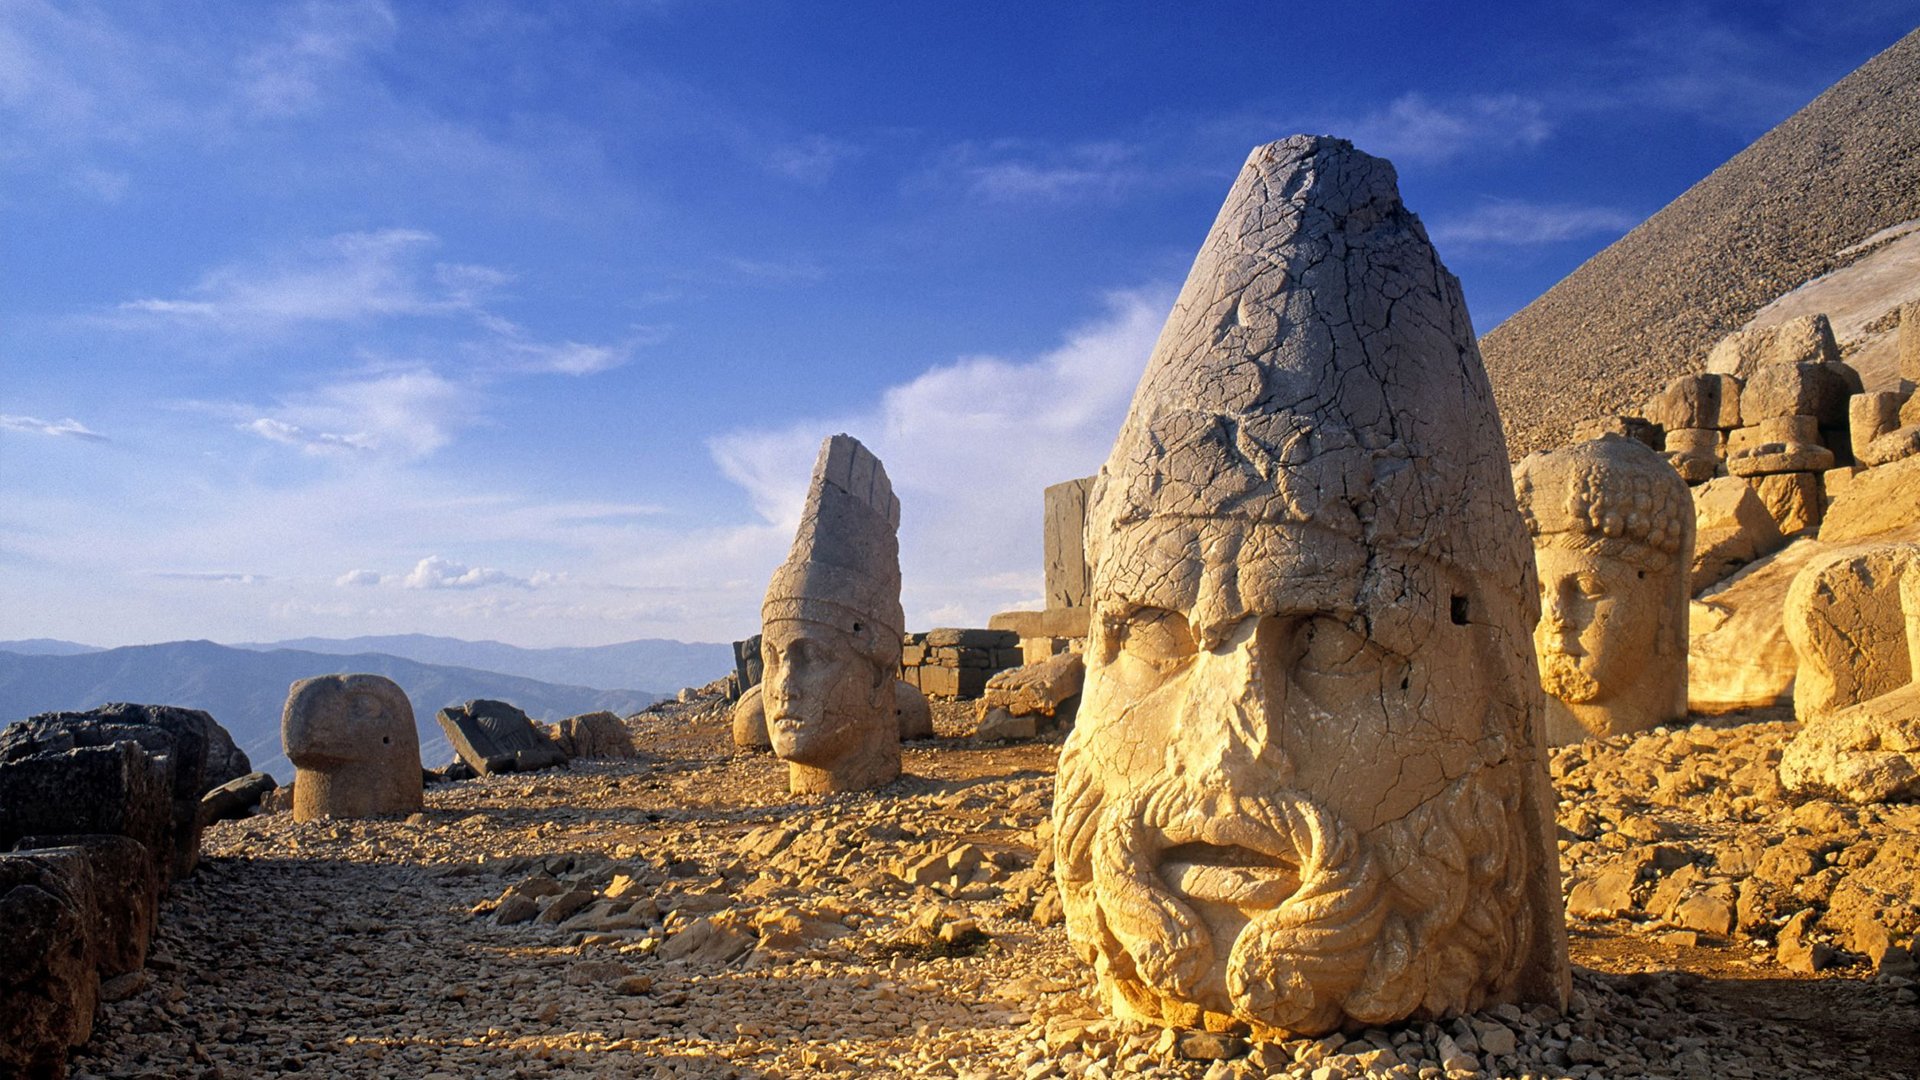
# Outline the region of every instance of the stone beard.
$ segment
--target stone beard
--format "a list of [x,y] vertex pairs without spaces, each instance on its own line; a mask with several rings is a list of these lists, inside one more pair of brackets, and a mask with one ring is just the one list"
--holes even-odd
[[895,701],[894,668],[881,665],[871,654],[876,646],[859,622],[848,624],[864,631],[858,636],[830,622],[801,618],[768,618],[763,625],[762,654],[764,673],[761,687],[768,734],[774,754],[790,764],[790,785],[794,792],[834,791],[881,785],[899,775],[900,737]]
[[1609,437],[1529,457],[1515,467],[1516,495],[1534,542],[1543,613],[1533,635],[1542,685],[1548,695],[1545,735],[1554,744],[1640,731],[1686,716],[1687,602],[1693,535],[1692,501],[1684,484],[1666,462],[1636,441]]
[[[1106,558],[1099,566],[1080,721],[1061,758],[1055,820],[1063,898],[1072,939],[1100,974],[1118,1014],[1198,1027],[1240,1020],[1256,1030],[1316,1034],[1344,1027],[1469,1010],[1511,989],[1520,950],[1530,947],[1521,793],[1508,757],[1516,674],[1496,631],[1471,619],[1476,592],[1427,559],[1372,559],[1341,538],[1270,525],[1176,519],[1146,524],[1120,540],[1148,561]],[[1340,548],[1352,558],[1337,569],[1309,553]],[[1152,575],[1115,573],[1129,563],[1171,569]]]

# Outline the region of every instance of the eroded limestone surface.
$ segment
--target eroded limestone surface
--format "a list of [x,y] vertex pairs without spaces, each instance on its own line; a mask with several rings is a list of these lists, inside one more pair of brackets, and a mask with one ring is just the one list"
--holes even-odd
[[1514,470],[1516,498],[1533,536],[1543,609],[1533,640],[1547,697],[1546,733],[1555,744],[1647,729],[1685,717],[1687,710],[1687,611],[1694,526],[1693,502],[1685,484],[1660,456],[1630,438],[1604,437],[1560,450],[1529,455]]
[[409,813],[423,807],[422,778],[418,738],[410,702],[402,689],[390,679],[370,673],[315,677],[293,683],[283,712],[282,735],[284,750],[296,769],[293,802],[294,819],[304,821],[325,817],[350,818]]
[[[773,752],[789,764],[793,792],[848,791],[880,786],[899,776],[902,711],[895,696],[904,622],[901,606],[897,534],[900,507],[881,462],[856,440],[842,433],[824,441],[814,470],[803,515],[788,559],[775,571],[763,605],[763,679],[758,705]],[[743,713],[740,723],[749,730],[753,721]]]
[[1117,1014],[1183,1024],[1303,1032],[1453,1013],[1500,1000],[1564,1003],[1568,977],[1548,792],[1537,733],[1542,698],[1529,640],[1538,612],[1530,544],[1513,500],[1505,447],[1459,287],[1399,198],[1393,168],[1340,140],[1301,136],[1254,150],[1201,249],[1091,496],[1087,533],[1094,609],[1078,725],[1062,751],[1055,808],[1059,881],[1070,935]]

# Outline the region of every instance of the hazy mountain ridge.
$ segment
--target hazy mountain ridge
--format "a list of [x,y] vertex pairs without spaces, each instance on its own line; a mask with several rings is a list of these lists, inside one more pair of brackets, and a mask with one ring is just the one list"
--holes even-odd
[[289,685],[299,679],[340,672],[364,672],[387,676],[403,687],[413,706],[425,764],[438,767],[453,756],[434,719],[437,709],[478,697],[505,699],[541,721],[602,709],[628,715],[663,697],[657,692],[564,685],[474,668],[432,664],[381,653],[330,654],[286,649],[267,650],[235,648],[204,641],[184,641],[64,655],[30,655],[0,650],[0,725],[41,712],[92,708],[115,700],[203,708],[226,728],[259,768],[287,780],[292,770],[280,751],[279,725]]
[[683,687],[703,685],[728,673],[733,663],[730,643],[690,643],[667,639],[644,639],[595,647],[524,648],[490,640],[476,641],[420,634],[337,638],[310,637],[263,643],[236,643],[231,647],[250,650],[288,649],[330,655],[385,654],[427,664],[478,669],[568,686],[615,687],[643,687],[669,694]]

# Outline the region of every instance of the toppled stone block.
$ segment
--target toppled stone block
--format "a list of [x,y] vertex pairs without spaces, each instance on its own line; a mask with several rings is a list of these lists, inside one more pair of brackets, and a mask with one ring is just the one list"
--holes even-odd
[[1675,379],[1648,401],[1643,411],[1649,421],[1662,427],[1670,437],[1676,429],[1712,429],[1725,430],[1739,427],[1741,423],[1740,400],[1741,384],[1737,378],[1726,374],[1705,373],[1684,375]]
[[87,859],[73,848],[58,851],[0,855],[0,982],[0,1075],[57,1078],[66,1076],[68,1049],[83,1044],[92,1032],[99,982],[92,934],[94,885]]
[[554,725],[553,740],[567,757],[578,759],[630,759],[639,756],[628,727],[619,716],[609,711],[599,711],[565,718]]
[[161,705],[114,703],[96,709],[42,714],[0,731],[0,760],[41,751],[56,751],[79,746],[101,746],[124,740],[139,745],[157,760],[164,760],[169,775],[171,814],[170,877],[191,875],[198,858],[200,798],[212,786],[233,778],[225,772],[236,762],[245,766],[247,757],[235,747],[229,734],[204,711]]
[[1900,425],[1899,417],[1904,395],[1891,392],[1879,391],[1851,395],[1848,405],[1848,429],[1856,463],[1867,465],[1883,463],[1865,461],[1863,456],[1868,446],[1876,439],[1897,429]]
[[1920,455],[1859,472],[1825,509],[1819,533],[1821,542],[1837,545],[1861,542],[1920,522]]
[[1079,654],[1064,653],[1036,664],[999,671],[988,680],[978,711],[983,718],[989,709],[1002,708],[1013,716],[1036,715],[1052,719],[1065,711],[1069,717],[1081,691],[1085,667],[1083,659]]
[[1793,471],[1741,477],[1751,488],[1783,536],[1790,536],[1819,526],[1826,507],[1819,474],[1811,472]]
[[[172,795],[172,759],[150,754],[137,743],[122,741],[99,746],[78,746],[62,751],[40,751],[0,762],[0,849],[33,835],[106,834],[126,836],[140,843],[154,861],[157,873],[171,880],[179,864]],[[23,753],[23,743],[16,741],[7,746],[8,753]],[[192,838],[197,838],[197,803]]]
[[270,774],[255,772],[230,781],[207,792],[202,798],[200,815],[203,826],[222,820],[245,818],[267,794],[279,787],[277,782]]
[[104,834],[81,834],[65,836],[30,836],[21,839],[15,848],[19,854],[60,860],[75,856],[85,860],[92,887],[88,899],[88,936],[94,961],[102,980],[138,971],[143,967],[156,926],[164,879],[147,848],[129,837]]
[[1814,418],[1820,427],[1838,427],[1846,424],[1849,399],[1856,388],[1839,365],[1823,363],[1797,363],[1763,366],[1746,379],[1740,395],[1740,414],[1745,425],[1751,426],[1771,417],[1802,416]]
[[563,766],[567,757],[522,711],[508,703],[489,699],[474,699],[463,705],[440,710],[437,714],[437,721],[461,759],[481,775],[532,771]]
[[1840,359],[1839,349],[1826,314],[1816,314],[1797,318],[1775,325],[1738,331],[1725,337],[1711,349],[1706,365],[1708,373],[1732,375],[1743,380],[1750,379],[1754,372],[1768,367],[1801,363],[1837,363]]
[[1785,610],[1785,629],[1800,661],[1794,694],[1795,715],[1804,724],[1905,686],[1913,677],[1906,615],[1900,597],[1920,560],[1920,544],[1889,544],[1858,552],[1843,552],[1816,559],[1796,576],[1788,593]]
[[1721,477],[1692,488],[1696,527],[1696,538],[1689,579],[1690,595],[1696,595],[1748,564],[1784,546],[1785,539],[1767,506],[1747,481],[1736,477]]
[[756,634],[746,640],[733,642],[732,647],[735,666],[733,688],[735,698],[759,684],[763,676],[763,661],[761,653],[762,635]]
[[1010,630],[959,628],[936,628],[926,632],[922,643],[929,648],[1005,649],[1017,649],[1019,645],[1019,634]]
[[1038,732],[1038,720],[1035,714],[1012,715],[1005,707],[982,708],[973,737],[978,741],[985,742],[1034,738]]
[[423,780],[418,737],[410,701],[402,689],[390,679],[372,674],[328,675],[292,683],[282,716],[282,746],[296,770],[293,811],[296,820],[306,821],[324,817],[355,818],[409,813],[423,808]]

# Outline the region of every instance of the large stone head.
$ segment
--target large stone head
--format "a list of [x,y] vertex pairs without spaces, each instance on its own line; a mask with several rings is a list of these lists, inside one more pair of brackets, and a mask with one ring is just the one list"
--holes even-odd
[[1528,455],[1513,471],[1516,497],[1533,539],[1543,609],[1533,637],[1543,685],[1548,695],[1546,733],[1552,743],[1645,730],[1686,715],[1687,606],[1694,527],[1693,503],[1685,483],[1663,458],[1636,440],[1610,435],[1559,450]]
[[852,437],[837,434],[824,442],[790,557],[774,574],[762,610],[763,709],[774,754],[790,763],[790,787],[795,791],[855,790],[885,783],[898,775],[900,755],[894,684],[900,661],[903,630],[897,543],[898,503],[879,461]]
[[358,817],[409,812],[422,808],[422,782],[418,735],[409,699],[398,685],[384,677],[367,673],[310,678],[292,684],[283,714],[282,733],[284,752],[296,768],[294,807],[296,821],[324,817]]
[[1094,608],[1080,718],[1062,753],[1055,807],[1057,865],[1071,940],[1094,965],[1115,1011],[1147,1020],[1304,1033],[1470,1009],[1498,999],[1563,1000],[1566,969],[1550,810],[1535,729],[1540,697],[1528,639],[1536,599],[1526,534],[1512,501],[1504,444],[1459,289],[1398,197],[1392,166],[1336,139],[1299,137],[1254,150],[1212,229],[1154,351],[1114,450],[1095,482],[1086,526]]

